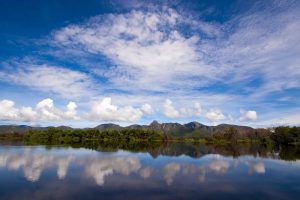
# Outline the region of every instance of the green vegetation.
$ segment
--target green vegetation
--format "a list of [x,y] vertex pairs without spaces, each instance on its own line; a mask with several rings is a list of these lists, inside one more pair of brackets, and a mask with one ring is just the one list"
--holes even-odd
[[270,130],[266,129],[254,129],[250,131],[246,131],[242,132],[232,127],[231,127],[221,131],[218,131],[215,133],[209,138],[207,138],[207,140],[213,143],[256,143],[269,144],[273,144],[273,142],[271,139],[272,132]]
[[94,129],[71,129],[63,130],[56,128],[49,128],[45,130],[31,130],[26,134],[24,136],[22,140],[27,144],[32,145],[45,145],[49,146],[54,145],[62,145],[76,147],[83,147],[92,149],[96,149],[106,151],[114,151],[118,149],[128,150],[133,151],[146,151],[146,150],[158,148],[164,140],[165,134],[160,132],[145,130],[133,129],[129,129],[117,130],[109,129],[101,131]]
[[234,143],[259,143],[267,145],[285,146],[288,145],[300,145],[300,127],[296,127],[280,126],[271,131],[272,130],[266,129],[255,129],[251,131],[244,132],[240,132],[233,128],[226,129],[224,130],[225,131],[213,133],[212,138],[207,139],[214,143],[229,143],[227,142]]
[[252,129],[244,131],[240,131],[233,127],[218,130],[210,134],[206,133],[196,133],[180,136],[180,134],[174,136],[158,131],[142,129],[123,129],[119,130],[111,129],[100,131],[96,129],[67,129],[51,128],[39,130],[30,130],[25,134],[20,134],[16,133],[12,134],[0,134],[0,140],[23,140],[30,144],[73,144],[71,145],[80,144],[90,145],[94,146],[100,143],[103,145],[105,143],[114,147],[121,146],[126,149],[137,144],[146,146],[150,144],[159,144],[167,141],[201,143],[216,144],[220,145],[225,144],[250,143],[257,143],[269,146],[300,145],[300,127],[295,127],[281,126],[272,130],[266,129]]
[[271,138],[276,144],[287,145],[293,144],[296,145],[300,145],[300,127],[296,127],[280,126],[282,127],[277,127],[274,132],[271,136]]
[[12,133],[10,134],[0,134],[0,141],[20,141],[24,139],[24,134],[16,133]]
[[116,151],[120,149],[136,152],[148,152],[154,157],[161,155],[170,155],[175,156],[184,154],[193,157],[199,157],[208,153],[218,153],[224,155],[236,156],[245,155],[252,155],[269,156],[274,153],[275,158],[278,154],[281,159],[290,160],[300,159],[300,127],[278,127],[272,130],[264,129],[256,129],[244,131],[238,131],[233,127],[222,129],[210,134],[193,134],[192,138],[185,135],[181,137],[167,134],[158,131],[137,129],[127,129],[117,130],[109,129],[102,131],[95,129],[67,129],[51,128],[40,130],[31,130],[24,134],[12,133],[0,135],[0,140],[6,143],[10,141],[22,141],[26,144],[33,145],[45,145],[50,148],[54,145],[65,146],[70,146],[76,148],[83,147],[103,151]]
[[101,131],[94,129],[79,129],[63,130],[55,128],[50,128],[46,130],[30,130],[24,137],[25,141],[32,143],[39,144],[69,144],[82,143],[86,143],[94,141],[103,141],[111,143],[118,143],[123,142],[127,143],[144,142],[150,142],[163,141],[165,136],[163,133],[154,131],[135,129],[131,129],[115,130],[109,129]]

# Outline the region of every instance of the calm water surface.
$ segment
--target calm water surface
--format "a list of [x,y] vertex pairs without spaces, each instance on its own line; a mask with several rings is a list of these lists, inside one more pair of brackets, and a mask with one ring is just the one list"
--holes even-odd
[[31,146],[22,146],[0,145],[0,199],[18,200],[23,199],[91,199],[300,199],[300,160],[287,161],[281,159],[277,153],[264,153],[263,157],[248,154],[231,156],[226,153],[219,154],[214,151],[195,156],[179,153],[185,149],[178,150],[174,153],[163,153],[133,152],[119,150],[112,152],[104,152],[82,148]]

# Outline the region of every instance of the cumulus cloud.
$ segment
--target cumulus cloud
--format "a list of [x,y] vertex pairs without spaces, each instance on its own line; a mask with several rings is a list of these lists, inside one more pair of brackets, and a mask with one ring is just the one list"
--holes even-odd
[[241,108],[240,113],[241,113],[240,120],[243,121],[256,121],[257,119],[257,115],[256,111],[248,110],[250,111],[242,110]]
[[[78,120],[81,118],[77,112],[77,105],[75,102],[71,101],[68,103],[65,111],[60,110],[59,108],[55,107],[53,100],[48,98],[39,102],[34,109],[31,107],[26,107],[16,108],[14,102],[10,100],[0,100],[0,120],[23,121],[53,121],[74,120]],[[154,111],[151,105],[146,103],[141,106],[141,108],[136,108],[132,106],[118,106],[112,104],[112,98],[107,97],[102,100],[93,102],[91,106],[90,111],[82,117],[89,120],[98,121],[108,121],[131,122],[135,122],[140,120],[144,114],[153,114]]]
[[173,102],[169,99],[166,99],[164,105],[163,104],[163,109],[164,115],[170,118],[187,117],[196,116],[200,116],[202,113],[202,108],[200,104],[198,103],[196,103],[192,106],[194,107],[185,107],[181,108],[178,110],[173,106]]
[[75,120],[78,119],[80,118],[77,116],[77,110],[76,112],[77,105],[76,103],[71,101],[71,102],[68,103],[67,107],[67,111],[65,113],[66,118],[73,119]]
[[[112,99],[108,97],[107,97],[100,101],[94,102],[91,107],[91,109],[89,113],[87,113],[86,117],[91,120],[100,121],[113,121],[128,122],[132,122],[139,121],[143,115],[143,111],[139,108],[135,108],[131,106],[127,106],[119,107],[115,105],[112,104]],[[150,107],[146,106],[148,110],[149,108]],[[145,105],[144,108],[145,110]]]
[[178,117],[180,116],[179,111],[174,108],[172,104],[172,101],[168,99],[167,99],[164,104],[163,106],[164,108],[164,113],[167,117],[174,118]]
[[41,101],[37,104],[35,110],[31,107],[27,107],[15,108],[15,104],[13,101],[9,100],[1,100],[0,103],[0,120],[24,121],[52,121],[73,120],[78,120],[80,119],[78,115],[76,110],[77,106],[75,102],[70,102],[67,106],[67,107],[66,111],[62,111],[56,107],[55,107],[52,99],[48,98]]
[[[15,119],[18,118],[18,110],[13,106],[16,104],[12,101],[8,100],[1,100],[0,103],[0,117],[2,120],[7,119],[7,120],[11,119]],[[30,114],[31,110],[29,109],[24,109],[25,112],[29,112]]]
[[206,118],[211,121],[219,121],[225,119],[225,115],[223,113],[220,109],[210,109],[205,115]]
[[191,107],[187,108],[182,108],[180,109],[180,113],[184,116],[200,116],[202,113],[202,108],[200,104],[201,103],[193,103],[195,104]]
[[154,112],[154,111],[151,105],[149,104],[144,104],[141,108],[142,111],[146,114],[153,114]]
[[203,109],[200,103],[194,103],[194,105],[190,107],[183,107],[178,109],[173,106],[173,102],[171,100],[167,99],[166,99],[164,104],[163,105],[163,109],[164,115],[170,118],[190,117],[204,117],[210,121],[215,122],[223,120],[226,118],[222,111],[221,110],[216,108],[210,109],[208,111]]

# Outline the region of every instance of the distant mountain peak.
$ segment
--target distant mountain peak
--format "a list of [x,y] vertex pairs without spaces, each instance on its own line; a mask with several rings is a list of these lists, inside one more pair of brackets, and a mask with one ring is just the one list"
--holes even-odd
[[148,125],[152,126],[150,125],[155,125],[159,124],[160,126],[160,123],[156,120],[154,120]]
[[199,128],[203,126],[206,126],[198,122],[194,121],[192,122],[191,122],[184,124],[185,127],[195,129],[195,128]]
[[101,130],[110,129],[114,129],[118,130],[122,128],[121,126],[116,124],[111,123],[107,123],[105,124],[101,124],[95,127],[95,129]]

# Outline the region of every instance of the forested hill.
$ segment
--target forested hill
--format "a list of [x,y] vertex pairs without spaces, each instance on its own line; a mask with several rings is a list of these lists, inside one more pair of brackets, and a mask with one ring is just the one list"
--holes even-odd
[[[133,129],[149,130],[158,131],[165,133],[171,136],[191,136],[199,134],[208,134],[220,131],[223,131],[229,128],[234,128],[240,132],[244,133],[253,130],[253,128],[246,126],[242,126],[226,124],[222,124],[215,126],[209,126],[196,122],[192,122],[184,124],[174,123],[161,123],[154,121],[148,125],[140,125],[136,124],[124,127],[122,127],[116,124],[111,123],[103,124],[97,126],[93,128],[84,128],[87,129],[94,129],[102,131],[108,129],[112,130]],[[51,127],[34,127],[23,125],[0,125],[0,134],[6,134],[15,133],[22,134],[26,133],[30,130],[45,130]],[[60,126],[56,129],[65,130],[72,129],[71,127],[65,126]]]

